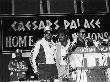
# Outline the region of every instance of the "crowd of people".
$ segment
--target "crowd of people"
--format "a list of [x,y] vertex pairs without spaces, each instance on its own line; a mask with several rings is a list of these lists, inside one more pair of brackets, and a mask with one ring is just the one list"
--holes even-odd
[[[32,48],[31,53],[30,62],[33,69],[34,74],[35,74],[37,78],[38,76],[38,80],[40,80],[44,82],[55,82],[53,81],[58,80],[58,82],[64,82],[62,81],[71,82],[81,82],[76,79],[76,72],[80,72],[81,70],[78,71],[77,68],[70,65],[71,60],[70,55],[74,52],[77,47],[89,47],[94,46],[93,40],[90,40],[92,39],[86,37],[86,30],[83,28],[81,28],[79,29],[76,37],[74,37],[72,41],[70,40],[68,30],[67,30],[63,27],[60,28],[57,33],[58,39],[56,42],[56,44],[52,39],[52,29],[48,26],[46,26],[44,30],[44,37],[36,42],[34,45],[33,50]],[[19,77],[18,80],[26,79],[25,72],[26,72],[28,68],[26,64],[23,64],[23,61],[19,61],[19,63],[22,62],[22,68],[21,66],[22,72],[17,71],[16,74],[12,74],[15,72],[12,72],[17,70],[18,69],[14,70],[18,64],[17,63],[18,60],[9,62],[9,70],[11,70],[10,76],[15,79],[14,77]],[[20,74],[25,75],[21,77],[20,78]],[[77,78],[79,78],[81,77],[77,75]]]

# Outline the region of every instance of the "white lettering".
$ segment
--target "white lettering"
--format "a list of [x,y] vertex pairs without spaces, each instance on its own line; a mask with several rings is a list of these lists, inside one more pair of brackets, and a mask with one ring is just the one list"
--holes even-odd
[[64,25],[66,30],[67,28],[70,24],[67,20],[66,20],[64,20]]
[[25,26],[29,29],[27,30],[31,30],[30,26],[31,28],[30,22],[29,20]]
[[94,40],[97,40],[97,34],[96,33],[92,33],[91,37],[93,41]]
[[70,27],[70,29],[75,28],[76,30],[77,26],[74,20],[72,20]]
[[42,21],[40,21],[39,28],[38,29],[40,30],[45,28],[44,22]]
[[100,28],[100,23],[99,19],[98,19],[95,24]]
[[98,36],[97,35],[98,39],[104,39],[103,34],[104,33],[98,33],[97,32]]
[[48,25],[49,27],[53,24],[48,20],[46,20],[47,27]]
[[10,36],[7,36],[6,39],[6,47],[23,47],[34,46],[32,45],[33,43],[33,36],[22,36],[24,37],[20,36],[12,36],[14,37]]
[[33,36],[29,36],[29,46],[34,46],[32,44],[33,40],[33,38],[32,40]]
[[80,25],[79,18],[78,20],[77,18],[78,28]]
[[15,32],[17,30],[16,26],[17,22],[15,20],[11,26],[14,30]]
[[33,29],[35,30],[39,27],[36,25],[37,21],[35,21],[31,24],[35,27]]
[[20,21],[18,27],[18,31],[22,31],[21,30],[25,31],[25,29],[22,21]]
[[55,29],[57,30],[60,26],[56,23],[58,23],[58,20],[57,19],[54,23],[55,25]]
[[6,47],[12,47],[11,44],[11,37],[13,36],[9,36],[7,37],[6,38]]
[[[19,47],[24,46],[25,48],[26,46],[26,40],[27,36],[24,36],[24,40],[20,35],[19,37]],[[24,44],[25,45],[23,45],[23,44]]]
[[85,19],[84,27],[86,28],[90,28],[90,27],[89,23],[87,19]]
[[92,22],[91,20],[90,25],[94,28],[96,27],[93,25],[94,19],[92,19]]
[[15,35],[12,39],[12,45],[15,47],[19,46],[18,45],[18,37],[16,36]]

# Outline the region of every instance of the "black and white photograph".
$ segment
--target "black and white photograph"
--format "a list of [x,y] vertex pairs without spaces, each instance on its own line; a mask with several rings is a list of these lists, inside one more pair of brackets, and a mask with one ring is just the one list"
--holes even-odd
[[0,0],[0,82],[110,82],[110,0]]

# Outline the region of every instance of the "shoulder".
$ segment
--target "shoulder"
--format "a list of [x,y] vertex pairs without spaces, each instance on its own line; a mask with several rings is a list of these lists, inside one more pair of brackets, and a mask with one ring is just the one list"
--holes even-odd
[[40,49],[42,44],[43,44],[43,39],[39,39],[39,40],[35,42],[32,48],[31,52],[33,52],[37,49]]
[[39,40],[35,42],[33,46],[34,46],[34,47],[39,45],[42,44],[43,40],[41,39],[39,39]]

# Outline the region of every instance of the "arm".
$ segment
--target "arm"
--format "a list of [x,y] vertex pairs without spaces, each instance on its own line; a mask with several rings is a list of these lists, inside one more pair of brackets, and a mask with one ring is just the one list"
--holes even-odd
[[38,72],[36,64],[36,58],[39,52],[40,47],[40,43],[38,41],[35,45],[35,46],[32,50],[31,55],[31,59],[30,57],[32,68],[33,66],[34,73],[37,73]]

